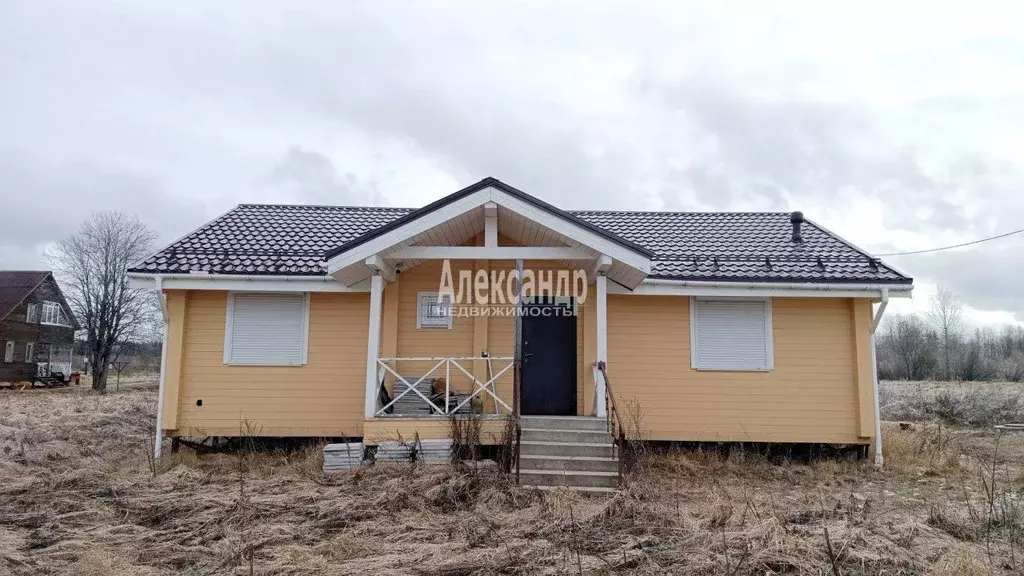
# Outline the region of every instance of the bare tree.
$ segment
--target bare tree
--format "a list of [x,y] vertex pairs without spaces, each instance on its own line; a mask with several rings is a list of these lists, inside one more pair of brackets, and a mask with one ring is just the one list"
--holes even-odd
[[925,379],[931,374],[934,366],[933,351],[929,343],[929,336],[922,321],[916,315],[900,316],[890,317],[879,340],[879,370],[883,377],[917,380]]
[[962,306],[954,293],[945,287],[940,285],[937,293],[931,300],[928,314],[928,318],[933,328],[939,334],[942,350],[941,358],[942,366],[942,379],[950,380],[954,372],[953,361],[956,348],[961,339],[963,326],[962,321]]
[[134,216],[115,211],[95,213],[82,225],[77,233],[59,242],[49,256],[70,304],[82,322],[86,335],[86,350],[93,373],[93,390],[105,391],[109,365],[117,346],[121,343],[132,339],[151,325],[157,316],[155,302],[147,291],[129,287],[126,271],[129,266],[147,256],[157,235]]

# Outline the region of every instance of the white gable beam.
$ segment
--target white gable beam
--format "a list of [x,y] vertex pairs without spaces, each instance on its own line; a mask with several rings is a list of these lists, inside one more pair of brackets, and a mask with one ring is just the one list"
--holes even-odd
[[394,267],[385,261],[380,256],[375,254],[375,255],[368,257],[364,262],[368,267],[382,277],[387,281],[391,281],[394,276]]
[[[490,203],[501,205],[540,225],[551,229],[591,249],[608,255],[645,275],[649,273],[651,266],[650,259],[581,225],[575,224],[547,211],[495,188],[487,187],[422,216],[346,252],[333,257],[327,261],[328,272],[332,275],[343,269],[356,264],[363,265],[366,258],[388,249],[458,216]],[[501,258],[581,259],[576,253],[565,256],[470,256],[474,258]],[[595,257],[591,252],[582,258],[591,259]],[[404,256],[388,255],[389,258],[405,258]]]
[[487,247],[498,247],[498,205],[493,202],[488,202],[484,205],[485,221],[485,240],[484,245]]
[[606,275],[607,271],[611,268],[613,261],[609,255],[601,254],[594,262],[593,266],[588,270],[587,277],[588,282],[595,280],[600,275]]
[[428,246],[409,246],[387,255],[385,258],[399,260],[460,259],[489,259],[504,260],[529,259],[538,260],[542,259],[549,260],[588,260],[598,257],[594,253],[586,249],[563,247],[508,247]]
[[328,260],[327,265],[328,273],[333,274],[342,269],[361,262],[372,255],[387,249],[456,217],[481,206],[491,200],[491,188],[487,188],[455,201],[448,205],[433,211],[371,240],[344,253],[336,255]]
[[645,274],[649,274],[651,266],[650,259],[582,226],[574,224],[546,211],[499,190],[493,189],[493,198],[499,204],[543,226],[557,231],[561,234],[584,245],[606,254],[619,261],[639,270]]

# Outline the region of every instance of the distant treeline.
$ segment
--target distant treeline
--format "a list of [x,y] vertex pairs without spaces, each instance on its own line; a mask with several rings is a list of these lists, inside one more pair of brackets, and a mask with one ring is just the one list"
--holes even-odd
[[894,315],[886,319],[875,336],[879,379],[898,380],[998,380],[1018,382],[1024,380],[1024,328],[1012,325],[965,330],[962,323],[961,305],[950,292],[940,287],[939,292],[932,300],[929,312],[924,315]]

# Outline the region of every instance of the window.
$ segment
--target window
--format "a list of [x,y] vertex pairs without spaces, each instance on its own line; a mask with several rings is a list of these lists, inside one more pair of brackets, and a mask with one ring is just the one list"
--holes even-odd
[[28,304],[26,314],[26,323],[39,323],[39,304]]
[[691,359],[692,367],[699,370],[722,370],[749,371],[770,370],[774,368],[773,353],[771,304],[770,299],[708,299],[691,297]]
[[309,295],[302,293],[229,293],[228,300],[224,353],[224,364],[294,366],[306,364],[307,357]]
[[64,313],[59,303],[51,302],[44,302],[42,308],[41,323],[44,324],[68,326],[68,324]]
[[4,362],[8,363],[13,362],[14,354],[15,342],[11,341],[7,341],[6,343],[4,357]]
[[417,328],[452,328],[452,313],[451,298],[448,294],[443,297],[438,293],[430,292],[418,292],[417,319]]
[[34,351],[35,343],[30,342],[26,343],[25,350],[25,362],[30,363],[34,361]]

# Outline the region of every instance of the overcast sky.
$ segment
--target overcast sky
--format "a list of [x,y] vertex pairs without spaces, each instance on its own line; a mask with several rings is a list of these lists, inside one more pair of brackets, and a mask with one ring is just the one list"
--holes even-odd
[[[1024,17],[1013,3],[936,2],[774,3],[601,3],[389,2],[0,1],[0,268],[46,268],[44,250],[94,210],[114,208],[135,212],[167,243],[240,202],[421,205],[489,175],[567,209],[798,210],[867,250],[879,253],[946,245],[1024,227]],[[887,260],[918,280],[914,308],[923,309],[937,282],[958,292],[978,324],[1024,320],[1024,235],[968,249]]]

